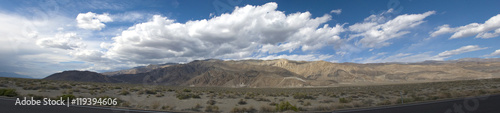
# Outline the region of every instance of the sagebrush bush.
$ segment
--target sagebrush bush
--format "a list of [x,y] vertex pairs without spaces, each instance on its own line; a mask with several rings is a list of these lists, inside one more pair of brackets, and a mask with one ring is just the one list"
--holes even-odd
[[19,95],[18,94],[15,89],[0,89],[0,96],[14,97]]
[[291,110],[294,111],[298,111],[298,108],[297,107],[292,105],[287,101],[285,102],[281,102],[281,103],[276,105],[276,111],[280,112],[285,111]]
[[352,101],[352,99],[348,98],[339,98],[339,102],[342,103],[348,103]]

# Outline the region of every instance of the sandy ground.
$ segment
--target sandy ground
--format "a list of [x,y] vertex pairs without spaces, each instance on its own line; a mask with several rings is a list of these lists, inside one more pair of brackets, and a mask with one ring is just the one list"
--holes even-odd
[[[413,102],[430,101],[438,99],[453,98],[491,94],[495,94],[500,92],[500,79],[481,80],[471,81],[454,81],[431,83],[418,83],[398,85],[395,84],[370,86],[370,84],[355,84],[359,86],[324,87],[316,88],[232,88],[210,87],[178,87],[156,86],[123,84],[95,83],[54,81],[27,79],[0,78],[0,89],[11,88],[16,90],[20,97],[31,95],[55,98],[64,94],[69,94],[79,97],[101,97],[106,96],[116,98],[124,101],[121,104],[113,107],[118,107],[134,109],[159,110],[166,111],[206,112],[211,107],[217,106],[215,111],[222,112],[231,112],[242,111],[242,107],[249,111],[252,107],[254,112],[276,111],[276,107],[273,103],[289,102],[293,106],[303,111],[327,111],[337,109],[344,109],[387,105],[400,104],[401,93],[405,102]],[[200,96],[195,98],[180,99],[176,96],[182,94],[188,94]],[[207,103],[210,99],[216,101],[214,105]],[[239,103],[242,99],[246,104]],[[130,94],[120,94],[124,91]]]

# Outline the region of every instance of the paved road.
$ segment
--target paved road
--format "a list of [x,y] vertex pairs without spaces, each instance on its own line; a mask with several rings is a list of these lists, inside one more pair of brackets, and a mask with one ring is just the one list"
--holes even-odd
[[[500,95],[492,95],[490,96],[486,96],[470,98],[454,99],[431,102],[420,103],[399,105],[395,106],[390,106],[371,108],[350,110],[334,111],[334,113],[500,113]],[[136,110],[120,109],[99,107],[79,106],[69,106],[71,107],[63,106],[18,106],[14,105],[15,99],[2,97],[0,100],[0,111],[3,113],[146,113],[157,112],[155,111],[146,111]]]
[[410,104],[393,106],[379,107],[375,108],[359,109],[352,110],[334,111],[334,113],[500,113],[500,95],[493,95],[489,96],[484,96],[467,98],[455,99],[444,100],[440,101]]

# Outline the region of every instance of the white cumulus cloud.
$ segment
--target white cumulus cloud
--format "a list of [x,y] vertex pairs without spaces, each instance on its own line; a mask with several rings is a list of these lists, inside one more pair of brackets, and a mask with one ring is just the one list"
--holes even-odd
[[414,27],[423,23],[425,18],[435,13],[435,11],[430,11],[420,14],[408,14],[400,15],[391,20],[386,21],[387,18],[383,16],[386,13],[391,13],[392,9],[378,15],[372,15],[368,17],[361,23],[357,23],[353,25],[349,26],[349,30],[356,33],[350,35],[350,38],[362,37],[356,44],[360,44],[364,47],[373,48],[378,48],[390,45],[391,44],[388,40],[401,37],[406,34],[410,33],[410,31],[405,31],[406,29]]
[[484,56],[488,57],[495,56],[500,56],[500,49],[497,50],[490,54]]
[[477,35],[474,37],[479,38],[491,38],[500,36],[500,14],[497,15],[492,17],[486,21],[482,24],[476,23],[471,23],[467,25],[453,28],[450,28],[450,26],[446,24],[438,27],[437,26],[436,31],[430,33],[432,37],[433,37],[444,34],[453,33],[453,35],[449,39],[462,38]]
[[325,23],[331,19],[330,15],[313,18],[309,12],[299,12],[286,15],[283,11],[278,11],[276,3],[271,2],[260,6],[253,6],[249,5],[242,7],[236,7],[232,13],[228,13],[208,19],[188,21],[184,23],[179,23],[174,20],[158,15],[153,16],[152,19],[147,22],[137,24],[125,30],[120,34],[113,38],[114,42],[110,44],[103,44],[102,47],[109,48],[103,55],[103,57],[117,60],[125,62],[133,62],[139,64],[143,64],[163,62],[186,62],[191,60],[211,58],[226,59],[237,59],[246,58],[258,54],[272,54],[286,51],[301,50],[306,52],[316,50],[326,46],[338,43],[340,39],[339,34],[344,31],[343,25],[336,25],[332,27]]
[[111,22],[114,20],[108,15],[110,14],[105,13],[101,14],[91,13],[93,12],[89,12],[85,13],[79,13],[76,19],[77,23],[77,26],[80,28],[91,30],[100,30],[105,27],[105,24],[103,24],[107,22]]

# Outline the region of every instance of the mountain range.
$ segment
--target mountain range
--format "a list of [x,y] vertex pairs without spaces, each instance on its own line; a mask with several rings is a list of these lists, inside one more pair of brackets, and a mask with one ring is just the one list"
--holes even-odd
[[483,59],[469,58],[464,59],[445,61],[428,61],[416,63],[373,63],[369,64],[347,63],[334,63],[323,61],[295,61],[283,59],[269,60],[241,60],[237,61],[231,60],[226,61],[214,59],[202,60],[197,60],[184,64],[166,63],[168,64],[151,65],[112,72],[99,73],[87,71],[67,71],[53,74],[43,79],[56,80],[119,83],[148,84],[157,85],[180,86],[210,86],[233,87],[307,87],[330,86],[355,85],[388,84],[426,82],[495,78],[500,77],[500,59]]
[[18,74],[14,73],[6,72],[0,72],[0,77],[4,77],[19,78],[32,78],[32,77],[25,75]]

